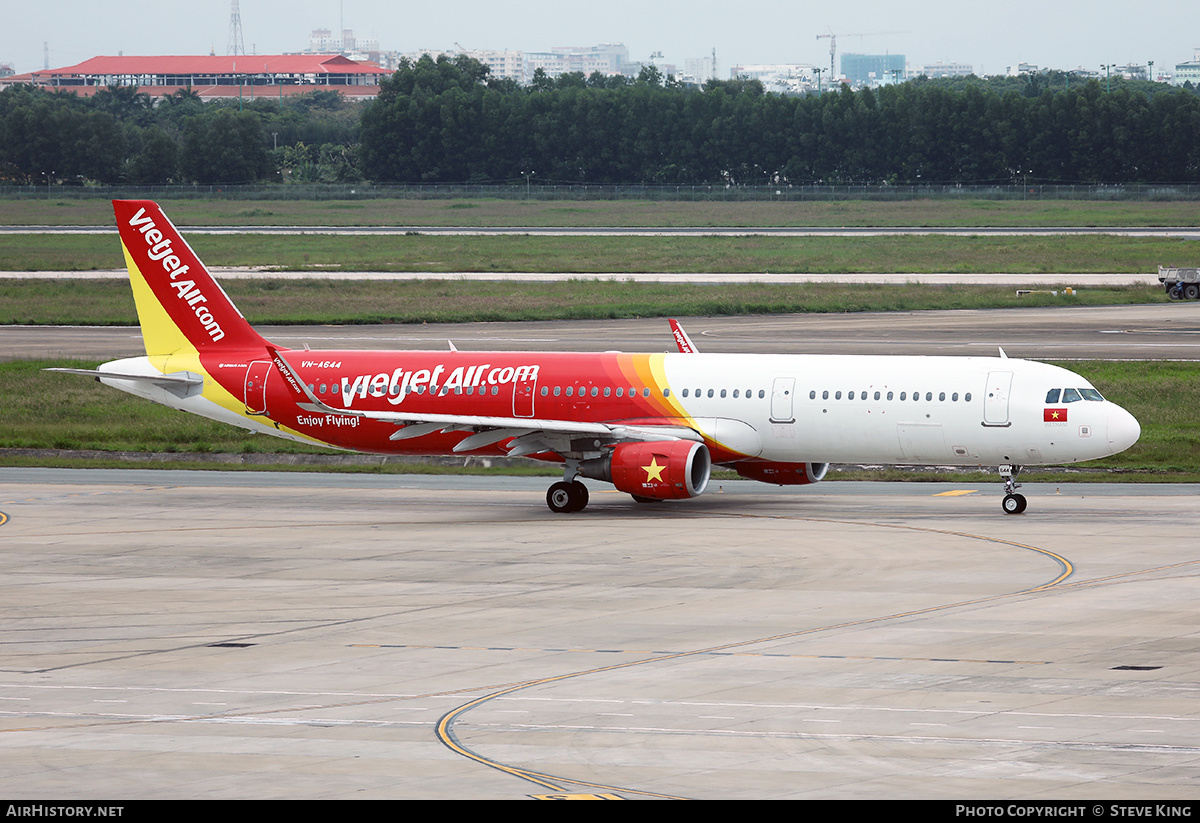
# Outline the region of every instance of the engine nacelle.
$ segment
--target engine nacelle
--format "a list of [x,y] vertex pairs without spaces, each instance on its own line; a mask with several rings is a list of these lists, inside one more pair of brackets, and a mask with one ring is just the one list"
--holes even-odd
[[696,497],[705,491],[711,472],[711,457],[705,444],[691,441],[627,442],[617,445],[610,454],[600,459],[584,461],[580,466],[580,472],[586,477],[610,482],[620,491],[639,497],[654,499],[680,499]]
[[824,479],[828,469],[829,463],[792,463],[761,461],[735,463],[733,467],[740,476],[757,481],[779,485],[803,485],[816,483]]

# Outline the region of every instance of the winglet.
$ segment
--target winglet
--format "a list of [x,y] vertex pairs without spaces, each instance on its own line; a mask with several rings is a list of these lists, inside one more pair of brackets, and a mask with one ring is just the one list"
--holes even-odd
[[698,353],[698,350],[681,326],[673,317],[669,321],[673,336],[679,349],[680,353],[686,354],[693,353]]

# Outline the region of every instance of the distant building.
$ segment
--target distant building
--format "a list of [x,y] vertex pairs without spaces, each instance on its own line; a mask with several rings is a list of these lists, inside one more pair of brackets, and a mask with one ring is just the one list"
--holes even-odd
[[907,75],[911,78],[923,76],[930,78],[964,77],[974,74],[973,65],[967,64],[938,62],[930,64],[921,65],[909,68]]
[[714,64],[714,60],[711,56],[700,58],[688,58],[684,60],[684,69],[680,79],[686,82],[702,85],[709,80],[716,78],[716,68]]
[[1026,63],[1020,63],[1015,66],[1009,66],[1006,70],[1006,76],[1017,77],[1027,75],[1037,74],[1039,70],[1037,65]]
[[4,64],[0,63],[0,78],[9,77],[13,76],[15,74],[14,70],[10,64]]
[[770,92],[799,94],[815,90],[817,86],[815,76],[814,67],[810,64],[760,64],[756,65],[738,65],[731,68],[731,79],[755,79],[762,83],[765,90]]
[[513,80],[518,83],[524,84],[527,80],[525,66],[525,53],[519,50],[513,51],[480,50],[472,49],[422,49],[398,55],[399,59],[406,59],[413,64],[428,54],[434,61],[443,56],[451,60],[460,55],[466,56],[486,65],[489,69],[491,77]]
[[154,97],[170,94],[189,86],[203,99],[289,96],[319,90],[335,90],[353,99],[370,99],[378,94],[380,81],[389,74],[374,63],[353,60],[339,55],[297,55],[99,56],[70,67],[38,71],[5,79],[2,84],[28,83],[57,91],[68,91],[88,97],[109,85],[134,86]]
[[879,55],[845,53],[841,54],[841,74],[852,87],[873,87],[894,82],[898,78],[904,78],[906,70],[906,57],[901,54],[887,54]]
[[547,52],[525,52],[525,73],[527,78],[532,78],[537,69],[541,69],[552,78],[568,73],[581,72],[585,77],[597,72],[607,76],[621,75],[636,76],[643,64],[630,61],[628,48],[619,42],[586,47],[556,47]]
[[1192,61],[1176,64],[1173,82],[1175,86],[1181,86],[1190,81],[1193,87],[1200,86],[1200,50],[1197,50]]

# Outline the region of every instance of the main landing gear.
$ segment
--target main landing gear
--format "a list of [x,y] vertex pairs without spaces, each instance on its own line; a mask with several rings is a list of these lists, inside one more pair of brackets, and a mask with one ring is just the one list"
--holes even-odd
[[1000,465],[999,470],[1001,476],[1005,478],[1005,495],[1002,501],[1002,509],[1007,514],[1020,514],[1026,510],[1027,502],[1025,496],[1014,491],[1021,486],[1016,480],[1021,470],[1021,466],[1015,465]]
[[556,513],[567,513],[580,511],[588,505],[589,495],[587,487],[577,480],[556,482],[548,490],[546,497],[549,508]]

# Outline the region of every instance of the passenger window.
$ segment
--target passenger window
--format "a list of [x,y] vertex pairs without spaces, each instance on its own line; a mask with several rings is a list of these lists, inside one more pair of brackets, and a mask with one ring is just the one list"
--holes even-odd
[[848,401],[849,400],[854,400],[855,398],[855,393],[854,391],[850,391],[847,396]]
[[816,394],[815,390],[811,390],[813,391],[810,391],[810,400],[816,398]]
[[712,398],[714,395],[714,391],[713,389],[709,389],[707,393],[707,397]]
[[723,390],[720,390],[720,396],[721,398],[725,398],[727,393],[725,389],[721,389]]
[[878,391],[877,390],[874,394],[874,400],[880,400],[881,396],[880,392]]
[[959,398],[958,392],[954,392],[951,396],[952,403],[953,402],[957,402]]
[[1074,389],[1064,389],[1061,402],[1068,403],[1080,401],[1082,398],[1078,390]]
[[966,393],[964,396],[964,401],[966,402],[970,402],[972,397],[971,393]]
[[687,398],[688,396],[688,391],[690,391],[686,388],[682,390],[682,397]]
[[889,401],[893,400],[894,393],[892,391],[888,391],[886,399]]
[[826,390],[822,392],[822,399],[824,400],[828,400],[829,398],[829,392]]
[[939,401],[944,402],[946,398],[945,392],[940,392],[939,395]]
[[765,390],[760,389],[758,393],[758,397],[761,399],[765,397]]
[[1052,389],[1047,392],[1045,403],[1048,404],[1055,404],[1059,402],[1061,391],[1060,389]]
[[835,392],[835,399],[840,400],[842,396],[842,392],[840,390]]
[[903,401],[907,399],[907,393],[905,392],[901,392],[899,396],[899,400]]
[[645,397],[649,397],[650,395],[650,389],[648,388],[644,388],[643,391],[643,396]]

